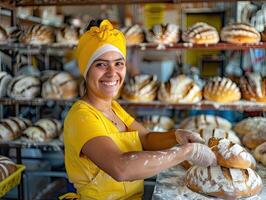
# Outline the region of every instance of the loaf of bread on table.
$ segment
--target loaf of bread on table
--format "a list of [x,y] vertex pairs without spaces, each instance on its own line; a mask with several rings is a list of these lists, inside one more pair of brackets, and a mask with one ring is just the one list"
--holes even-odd
[[170,118],[165,116],[153,115],[151,116],[143,116],[141,119],[141,121],[144,127],[152,131],[159,131],[159,132],[163,131],[167,131],[173,128],[174,126],[174,121]]
[[238,144],[236,144],[227,139],[223,138],[217,139],[219,138],[211,138],[208,143],[208,145],[212,150],[215,154],[217,158],[217,161],[218,165],[229,168],[236,168],[240,169],[255,168],[256,164],[254,162],[255,159],[253,157],[247,150]]
[[226,130],[230,130],[232,126],[232,124],[227,120],[221,117],[212,115],[206,115],[202,114],[200,115],[189,117],[181,121],[178,127],[182,129],[197,130],[203,127],[210,127],[218,128]]
[[17,168],[14,162],[10,159],[4,156],[0,155],[0,182],[7,178],[9,176],[17,170]]
[[204,194],[225,199],[235,199],[245,197],[249,197],[258,194],[262,190],[263,186],[262,181],[259,175],[253,170],[249,168],[245,169],[239,169],[220,167],[222,166],[207,167],[193,166],[186,172],[185,182],[188,188],[195,192]]
[[212,101],[223,103],[231,102],[240,100],[241,96],[240,90],[236,84],[234,82],[227,78],[223,77],[224,78],[219,77],[215,77],[208,80],[205,86],[204,85],[203,94],[205,99]]
[[261,162],[265,167],[266,165],[266,142],[265,142],[261,144],[255,148],[254,153],[255,154],[253,154],[258,162]]
[[163,102],[170,103],[194,103],[200,101],[202,98],[201,88],[190,78],[184,75],[179,75],[178,77],[172,78],[167,82],[165,83],[161,83],[158,93],[158,99]]
[[12,79],[8,86],[7,91],[8,96],[17,99],[32,99],[38,96],[39,96],[41,88],[41,82],[38,78],[34,76],[25,75],[21,75]]
[[139,44],[143,42],[145,37],[144,34],[144,32],[141,27],[137,24],[135,24],[135,25],[127,27],[122,28],[121,31],[123,32],[126,39],[126,42],[128,46]]
[[252,43],[256,43],[260,42],[261,38],[260,34],[255,28],[248,24],[242,23],[234,23],[236,24],[231,24],[224,27],[221,32],[221,40],[226,42],[235,44]]
[[173,24],[161,25],[163,24],[155,24],[147,33],[147,40],[152,43],[161,44],[171,44],[176,43],[178,42],[180,38],[179,33],[179,28],[177,25]]
[[183,32],[182,37],[183,41],[195,44],[215,44],[219,42],[219,35],[216,29],[208,24],[203,22],[200,22],[196,23],[187,29],[189,30]]
[[138,75],[131,78],[130,79],[125,85],[122,90],[121,95],[123,99],[134,102],[146,102],[153,101],[156,97],[157,96],[158,84],[157,78],[154,74],[154,76],[150,75],[146,75],[142,74],[143,75]]
[[79,38],[79,34],[78,31],[73,27],[67,26],[63,28],[58,31],[57,32],[56,37],[57,43],[63,44],[67,44],[74,45],[78,43]]
[[243,77],[241,77],[240,81],[240,85],[242,96],[244,99],[252,101],[261,102],[266,102],[266,77],[261,76],[260,74],[255,74],[255,73],[253,74],[249,74]]

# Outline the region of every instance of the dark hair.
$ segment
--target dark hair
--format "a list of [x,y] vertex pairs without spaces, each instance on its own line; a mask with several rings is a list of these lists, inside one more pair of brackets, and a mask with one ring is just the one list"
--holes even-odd
[[99,27],[101,23],[103,20],[101,19],[97,19],[99,20],[91,20],[87,26],[85,30],[86,31],[90,30],[91,27],[95,26]]

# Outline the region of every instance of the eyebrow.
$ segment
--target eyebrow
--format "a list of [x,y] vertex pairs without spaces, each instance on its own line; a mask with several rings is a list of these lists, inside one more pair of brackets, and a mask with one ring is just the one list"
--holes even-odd
[[123,60],[124,62],[125,59],[121,57],[122,58],[120,58],[113,60],[99,59],[94,60],[93,63],[100,61],[109,62],[113,62],[122,61]]

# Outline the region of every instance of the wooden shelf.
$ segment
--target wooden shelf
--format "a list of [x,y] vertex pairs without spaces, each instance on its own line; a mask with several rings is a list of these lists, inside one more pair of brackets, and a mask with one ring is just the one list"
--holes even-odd
[[[208,101],[204,100],[197,103],[181,103],[173,104],[163,103],[159,101],[145,102],[131,102],[123,100],[117,100],[121,105],[125,107],[140,108],[150,108],[157,109],[155,108],[169,109],[192,110],[227,110],[250,111],[266,111],[266,103],[262,103],[247,101],[243,100],[231,103],[220,103]],[[57,104],[58,105],[68,105],[70,106],[79,99],[63,100],[50,100],[39,98],[34,99],[30,100],[18,100],[7,98],[0,98],[0,105],[14,105],[16,104],[23,105],[40,106]]]

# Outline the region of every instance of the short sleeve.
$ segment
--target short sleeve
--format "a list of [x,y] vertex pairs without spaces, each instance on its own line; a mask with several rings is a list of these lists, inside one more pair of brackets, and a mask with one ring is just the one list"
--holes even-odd
[[95,113],[88,111],[85,109],[81,109],[71,113],[65,120],[64,127],[64,134],[66,138],[65,144],[74,147],[75,151],[78,155],[79,157],[82,148],[86,142],[92,139],[93,138],[100,136],[107,136],[106,129],[103,122],[101,120]]
[[123,121],[128,128],[131,124],[132,124],[135,119],[122,108],[118,102],[114,101],[113,102],[113,106],[117,115],[119,115],[119,116]]

